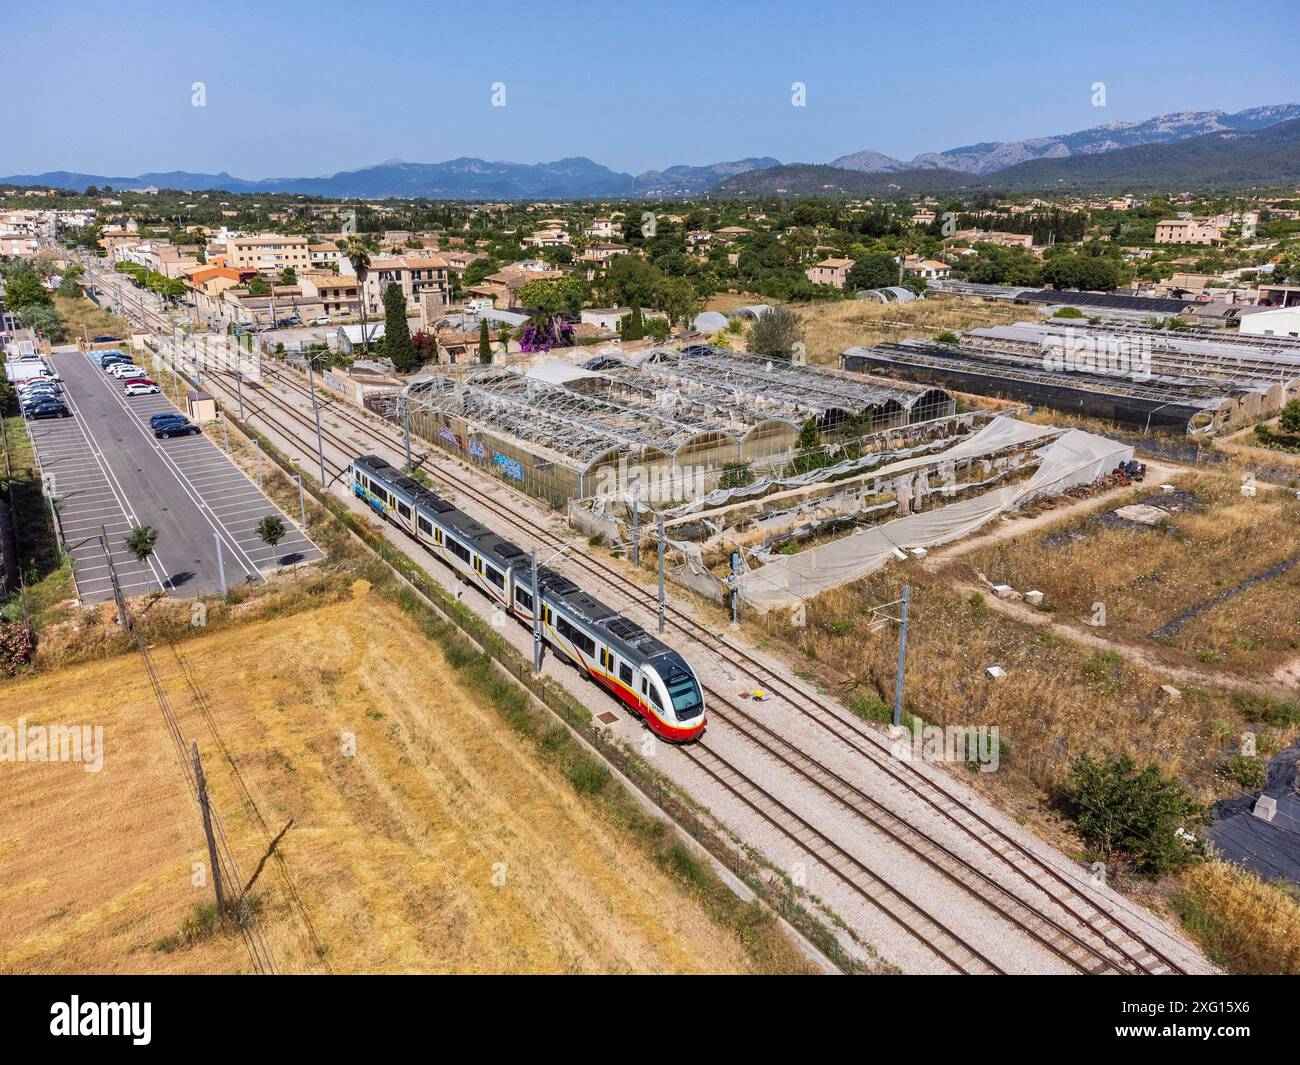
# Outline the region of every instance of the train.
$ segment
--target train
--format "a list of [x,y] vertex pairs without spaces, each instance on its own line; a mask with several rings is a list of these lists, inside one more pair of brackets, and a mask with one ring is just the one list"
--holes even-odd
[[[674,743],[692,742],[705,733],[707,718],[702,688],[690,664],[677,652],[561,574],[538,565],[542,640],[636,713],[657,736]],[[501,608],[532,629],[535,605],[531,556],[376,455],[358,455],[351,461],[348,473],[353,493],[386,519],[408,534]]]

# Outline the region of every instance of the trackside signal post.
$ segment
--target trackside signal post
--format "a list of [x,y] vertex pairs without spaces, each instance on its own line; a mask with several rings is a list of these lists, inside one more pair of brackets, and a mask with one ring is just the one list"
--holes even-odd
[[539,572],[536,547],[534,545],[531,556],[532,586],[533,605],[532,610],[532,623],[534,666],[534,674],[540,674],[542,667],[543,646],[541,630],[541,602],[539,582]]

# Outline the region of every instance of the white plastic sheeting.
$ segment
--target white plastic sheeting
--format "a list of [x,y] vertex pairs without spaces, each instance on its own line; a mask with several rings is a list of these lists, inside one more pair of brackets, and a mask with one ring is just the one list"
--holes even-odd
[[[791,606],[833,588],[866,577],[883,566],[898,549],[929,548],[964,537],[996,517],[1038,496],[1055,495],[1077,485],[1090,483],[1133,457],[1133,447],[1079,430],[1070,430],[1038,451],[1042,461],[1031,479],[923,513],[914,514],[861,531],[794,556],[782,556],[739,577],[737,585],[742,599],[760,612]],[[1017,422],[1001,426],[996,422],[964,444],[974,446],[978,438],[991,431],[1007,434],[1009,444],[1017,434],[1046,428]]]

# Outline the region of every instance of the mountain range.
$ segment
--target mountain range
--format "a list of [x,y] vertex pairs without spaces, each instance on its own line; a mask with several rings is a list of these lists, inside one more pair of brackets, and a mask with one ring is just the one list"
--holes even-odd
[[866,172],[897,172],[913,169],[946,169],[981,175],[999,171],[1033,159],[1099,154],[1146,144],[1167,143],[1217,132],[1250,132],[1300,117],[1300,104],[1282,104],[1247,109],[1231,114],[1219,110],[1165,114],[1139,122],[1115,122],[1068,134],[1011,142],[988,142],[950,149],[936,153],[921,153],[908,163],[869,149],[843,156],[831,161],[831,167]]
[[668,198],[700,195],[725,179],[754,169],[780,165],[780,161],[769,156],[698,166],[678,165],[637,175],[617,172],[586,158],[569,158],[547,163],[524,164],[464,157],[439,163],[411,163],[393,159],[374,166],[313,178],[240,179],[227,173],[151,172],[125,178],[63,171],[0,178],[0,184],[34,185],[81,190],[90,186],[127,190],[155,187],[201,191],[219,190],[235,193],[281,193],[360,198],[407,197],[474,200],[533,200],[601,198]]
[[716,196],[811,196],[969,193],[973,191],[1111,192],[1169,189],[1213,189],[1287,185],[1300,182],[1300,117],[1251,132],[1224,131],[1205,134],[1171,143],[1149,143],[1097,154],[1033,159],[989,174],[978,175],[952,169],[914,168],[890,172],[863,172],[830,166],[797,164],[770,168],[729,178],[712,191]]
[[[1274,184],[1289,180],[1286,154],[1269,164],[1267,144],[1250,147],[1259,154],[1248,166],[1236,166],[1205,145],[1251,135],[1300,120],[1300,104],[1280,104],[1227,113],[1222,111],[1186,112],[1162,115],[1140,122],[1115,122],[1072,133],[1012,142],[988,142],[919,155],[906,162],[869,149],[838,157],[828,165],[783,163],[767,156],[697,166],[677,165],[636,175],[615,171],[582,156],[533,165],[466,157],[435,163],[412,163],[396,160],[327,176],[246,180],[225,173],[153,172],[126,178],[62,171],[0,178],[0,184],[82,189],[93,186],[127,190],[151,187],[238,193],[284,193],[346,198],[422,197],[431,199],[518,200],[691,197],[714,191],[721,195],[745,195],[780,189],[793,195],[831,192],[938,191],[995,184],[970,180],[995,174],[998,188],[1046,187],[1061,182],[1077,186],[1123,182],[1130,166],[1138,165],[1137,178],[1164,177],[1140,167],[1172,167],[1166,179],[1213,185],[1235,182],[1229,174],[1250,174],[1249,183]],[[1134,149],[1172,148],[1190,141],[1200,145],[1191,154],[1123,156]],[[1219,169],[1200,175],[1192,170],[1198,159]]]

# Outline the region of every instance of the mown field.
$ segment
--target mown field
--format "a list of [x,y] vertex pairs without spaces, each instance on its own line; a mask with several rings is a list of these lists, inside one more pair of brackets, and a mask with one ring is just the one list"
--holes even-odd
[[[312,972],[745,972],[756,964],[735,933],[712,919],[698,893],[631,842],[574,781],[554,771],[407,613],[360,581],[352,593],[317,608],[223,627],[175,645],[208,704],[210,721],[198,710],[172,649],[155,635],[153,655],[185,736],[198,741],[217,808],[243,876],[251,875],[271,835],[293,819],[281,848],[291,880],[314,929],[314,937],[273,862],[253,890],[263,933],[280,970]],[[200,822],[139,656],[129,653],[22,677],[4,685],[2,722],[102,724],[107,739],[104,769],[94,774],[72,764],[0,763],[0,972],[242,972],[250,966],[240,938],[210,920],[211,888],[192,884],[194,863],[206,860]],[[235,766],[268,829],[263,829],[236,782]],[[344,733],[355,734],[355,756],[343,753]]]

